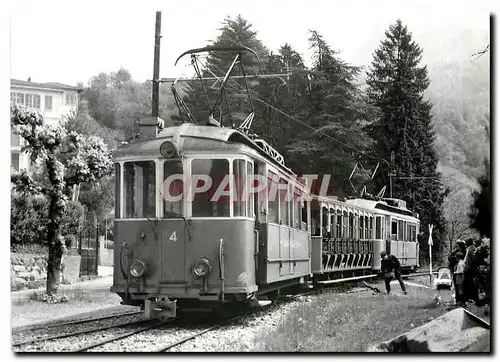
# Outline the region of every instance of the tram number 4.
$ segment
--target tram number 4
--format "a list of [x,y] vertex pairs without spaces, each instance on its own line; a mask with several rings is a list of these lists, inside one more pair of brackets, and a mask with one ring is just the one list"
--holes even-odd
[[177,238],[176,231],[175,231],[170,235],[169,240],[172,242],[176,242],[177,240]]

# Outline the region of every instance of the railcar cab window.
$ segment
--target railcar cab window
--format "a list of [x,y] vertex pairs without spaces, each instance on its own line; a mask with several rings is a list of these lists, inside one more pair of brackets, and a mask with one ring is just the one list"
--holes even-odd
[[125,162],[124,167],[124,184],[125,218],[152,218],[156,217],[156,165],[154,161],[137,161],[135,162]]
[[163,182],[164,217],[167,218],[173,216],[183,216],[183,185],[184,187],[183,178],[183,163],[179,160],[165,161],[163,169],[164,175]]
[[230,217],[230,199],[229,192],[230,188],[229,177],[229,162],[225,159],[194,159],[191,164],[192,184],[192,217]]

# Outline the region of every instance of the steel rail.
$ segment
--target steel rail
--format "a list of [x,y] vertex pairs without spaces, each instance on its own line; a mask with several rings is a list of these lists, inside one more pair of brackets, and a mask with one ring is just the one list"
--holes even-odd
[[[221,325],[212,326],[190,336],[184,338],[178,341],[159,348],[153,352],[164,352],[174,347],[184,343],[188,341],[204,334],[215,329],[217,329],[221,327],[226,324],[219,324]],[[239,318],[242,316],[237,316],[239,317],[235,317],[235,318]]]
[[132,335],[140,333],[150,329],[158,327],[167,324],[178,318],[173,318],[165,321],[154,323],[148,326],[143,327],[135,331],[125,333],[118,336],[113,336],[97,342],[89,344],[83,346],[69,351],[70,352],[83,352],[96,347],[128,337]]
[[118,328],[141,323],[148,322],[144,320],[140,320],[138,321],[121,323],[119,324],[114,324],[109,326],[103,327],[98,327],[80,331],[44,337],[38,338],[33,338],[25,341],[21,341],[15,342],[11,345],[14,347],[22,345],[29,344],[46,341],[63,338],[76,336],[78,335],[102,331],[114,328]]
[[34,331],[40,329],[58,327],[68,325],[83,323],[92,322],[109,319],[117,317],[139,314],[143,313],[143,311],[131,311],[133,312],[128,312],[120,314],[115,314],[102,317],[90,318],[80,319],[78,320],[66,321],[58,323],[40,324],[35,324],[17,327],[12,329],[17,332],[28,331]]

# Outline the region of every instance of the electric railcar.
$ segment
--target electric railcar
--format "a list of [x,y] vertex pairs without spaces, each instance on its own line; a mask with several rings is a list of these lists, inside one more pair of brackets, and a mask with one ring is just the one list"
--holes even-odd
[[[298,200],[308,193],[307,189],[284,164],[282,157],[263,141],[254,140],[234,129],[186,123],[178,127],[168,127],[150,139],[146,138],[147,131],[141,132],[143,138],[119,148],[115,153],[116,167],[116,207],[115,234],[118,241],[115,249],[113,291],[121,296],[124,304],[139,305],[144,303],[147,313],[161,308],[166,316],[174,315],[176,307],[194,307],[195,302],[234,302],[247,300],[261,293],[301,282],[310,274],[310,241],[306,205]],[[256,175],[272,186],[279,186],[279,192],[270,200],[266,192],[256,192],[247,198],[237,196]],[[222,184],[226,175],[229,180],[222,193],[216,186]],[[211,180],[214,186],[204,188],[204,183]],[[286,200],[286,192],[294,196],[293,200]],[[203,192],[193,194],[201,188]]]
[[[273,293],[283,288],[312,281],[320,283],[371,274],[380,269],[379,251],[386,249],[399,258],[404,268],[417,268],[418,248],[416,241],[419,223],[400,201],[388,200],[375,201],[355,199],[344,202],[317,196],[310,197],[308,188],[285,165],[282,157],[264,141],[252,139],[236,129],[186,123],[177,127],[168,127],[157,133],[156,129],[157,117],[151,117],[141,121],[141,137],[119,148],[115,153],[116,171],[115,240],[114,273],[112,291],[121,296],[123,304],[143,306],[148,317],[173,317],[178,308],[194,308],[253,300],[260,294]],[[244,190],[258,190],[258,180],[266,184],[265,191],[248,193]]]

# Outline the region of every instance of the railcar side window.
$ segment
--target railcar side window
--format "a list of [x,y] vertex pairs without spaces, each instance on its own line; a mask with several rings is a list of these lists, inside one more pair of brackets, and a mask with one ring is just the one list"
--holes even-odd
[[336,230],[336,235],[334,235],[338,238],[341,238],[342,236],[342,229],[343,225],[342,220],[342,212],[339,208],[337,211],[336,220],[336,225],[337,223]]
[[398,223],[398,239],[399,241],[403,241],[404,239],[404,224],[402,220],[399,220]]
[[279,205],[278,192],[278,176],[271,172],[268,172],[268,217],[269,217],[268,221],[272,223],[279,223],[279,210],[278,203]]
[[370,216],[369,219],[369,239],[373,239],[373,216]]
[[354,216],[352,212],[350,212],[349,215],[349,221],[348,228],[349,226],[348,233],[348,238],[353,238],[354,219]]
[[375,220],[375,239],[383,239],[382,234],[382,218],[380,217],[376,217]]
[[[230,217],[230,201],[229,192],[230,188],[229,181],[229,164],[228,160],[222,159],[194,159],[191,164],[193,181],[192,214],[193,217]],[[207,186],[206,182],[213,183]],[[196,185],[193,184],[196,180]]]
[[397,221],[392,221],[391,226],[391,240],[397,240],[397,237],[398,225]]
[[301,228],[301,203],[302,205],[301,198],[301,192],[298,188],[294,188],[294,192],[293,209],[294,207],[293,214],[294,222],[293,227],[300,230]]
[[164,217],[169,217],[170,215],[183,216],[183,166],[181,160],[176,160],[174,161],[166,161],[164,164],[163,186],[164,212]]
[[290,208],[291,204],[290,200],[291,198],[289,192],[289,186],[287,181],[281,178],[279,181],[280,186],[279,187],[279,191],[280,213],[280,224],[289,226],[290,224],[289,218],[290,214]]
[[328,211],[326,207],[322,207],[322,226],[321,224],[322,230],[322,236],[325,237],[327,236],[328,228]]
[[336,213],[335,209],[330,209],[330,217],[331,237],[335,237],[336,233],[336,222],[335,217],[336,217],[335,213]]
[[118,162],[115,165],[115,218],[119,218],[121,217],[120,213],[120,209],[121,205],[120,203],[121,175],[121,166]]
[[251,194],[250,193],[251,187],[253,186],[252,183],[254,179],[254,168],[253,163],[249,162],[247,162],[247,183],[246,185],[247,191],[246,195],[248,199],[248,208],[247,215],[252,218],[258,217],[256,216],[258,215],[254,215],[254,199],[255,195]]
[[342,220],[343,226],[342,237],[345,238],[349,237],[348,236],[348,228],[349,220],[347,211],[343,211],[343,222]]
[[126,162],[124,165],[124,183],[125,193],[124,197],[125,205],[125,218],[143,218],[148,217],[152,218],[156,216],[156,165],[154,161],[140,161],[136,162]]
[[320,236],[321,232],[321,226],[320,221],[321,215],[321,211],[319,202],[317,200],[313,199],[310,204],[311,212],[311,235],[314,236]]
[[308,221],[308,209],[310,204],[309,203],[305,197],[304,199],[301,203],[302,210],[301,229],[304,230],[309,230]]
[[359,223],[359,239],[363,239],[365,238],[364,233],[364,217],[362,216],[360,216]]
[[249,190],[246,186],[247,182],[245,160],[237,159],[233,161],[234,188],[233,197],[234,195],[233,204],[233,216],[247,216],[247,204],[248,196],[244,194]]
[[368,216],[365,216],[365,239],[370,239],[370,225],[368,223]]

